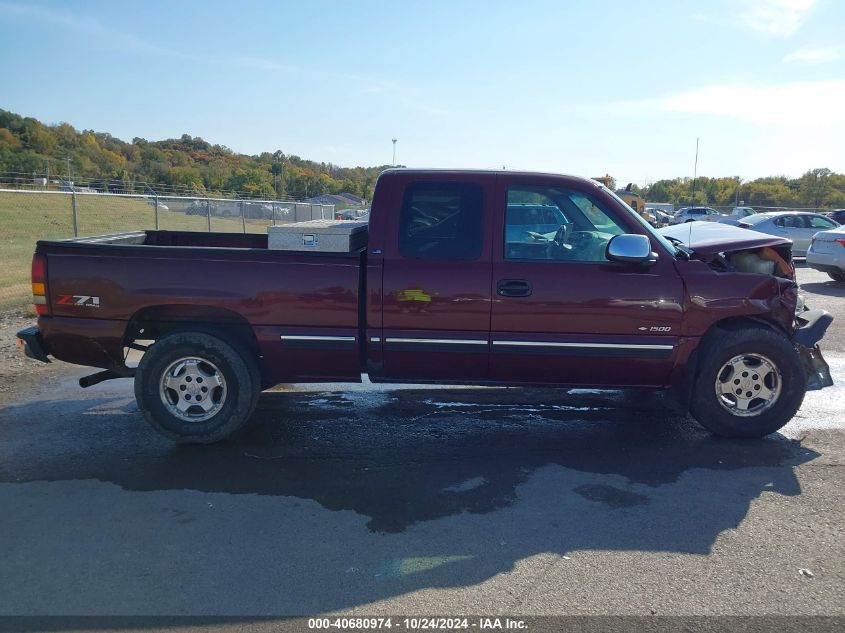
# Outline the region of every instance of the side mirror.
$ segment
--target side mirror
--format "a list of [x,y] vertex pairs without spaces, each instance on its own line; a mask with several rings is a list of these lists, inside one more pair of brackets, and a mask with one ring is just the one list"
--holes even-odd
[[614,236],[608,243],[606,250],[606,256],[608,260],[623,263],[654,263],[656,260],[656,254],[652,253],[650,240],[647,236],[638,234],[623,234]]

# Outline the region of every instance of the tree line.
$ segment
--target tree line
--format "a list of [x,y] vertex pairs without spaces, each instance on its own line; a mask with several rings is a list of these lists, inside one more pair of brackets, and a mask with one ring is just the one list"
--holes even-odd
[[178,139],[151,141],[136,137],[129,143],[102,132],[87,130],[79,131],[69,124],[46,125],[35,119],[0,109],[0,172],[19,174],[23,178],[51,173],[51,177],[82,182],[103,191],[135,191],[147,193],[141,183],[194,195],[213,195],[233,191],[256,197],[301,199],[320,195],[347,192],[370,200],[376,178],[387,166],[347,168],[308,160],[278,150],[251,156],[237,153],[222,145],[213,145],[200,138],[184,134]]
[[[184,134],[178,139],[151,141],[136,137],[129,143],[102,132],[79,130],[68,124],[46,125],[35,119],[0,109],[0,172],[16,173],[25,178],[50,172],[58,177],[85,182],[103,191],[144,191],[141,182],[194,195],[213,195],[232,190],[257,197],[298,199],[325,194],[348,192],[370,200],[376,178],[387,166],[343,168],[329,163],[320,163],[285,154],[280,150],[253,155],[239,154],[222,145],[213,145],[200,138]],[[702,205],[725,206],[742,203],[748,206],[808,208],[845,208],[845,176],[824,168],[810,170],[798,178],[774,176],[745,181],[738,176],[714,178],[705,177],[664,179],[632,189],[651,202],[668,202],[678,205]]]
[[773,176],[746,181],[738,177],[722,177],[718,178],[698,177],[695,182],[690,178],[679,178],[659,180],[644,187],[631,187],[649,202],[669,202],[683,206],[698,205],[723,206],[741,205],[755,207],[814,208],[845,208],[845,174],[838,174],[826,168],[817,168],[808,171],[798,178],[789,178],[785,176]]

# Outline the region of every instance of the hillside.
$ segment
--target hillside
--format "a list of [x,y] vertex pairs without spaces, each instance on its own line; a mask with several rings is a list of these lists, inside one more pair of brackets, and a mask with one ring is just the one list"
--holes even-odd
[[[0,175],[32,182],[32,175],[44,176],[49,168],[51,174],[89,184],[101,191],[125,191],[149,193],[143,182],[151,185],[159,192],[210,195],[225,191],[236,191],[249,196],[298,199],[325,194],[348,192],[369,200],[377,176],[387,166],[344,168],[328,163],[318,163],[278,150],[250,156],[236,153],[224,146],[212,145],[200,138],[184,134],[181,138],[156,141],[134,138],[130,144],[103,132],[79,131],[67,123],[46,125],[34,119],[0,109]],[[799,178],[774,176],[747,181],[735,176],[717,178],[699,177],[696,182],[695,203],[726,206],[742,201],[749,206],[807,208],[845,208],[845,176],[820,167],[809,171]],[[648,201],[687,204],[692,202],[692,182],[688,177],[658,180],[643,188],[635,187]]]
[[90,184],[99,190],[147,192],[141,183],[148,183],[167,192],[204,195],[225,191],[235,191],[252,196],[299,199],[329,193],[349,192],[369,200],[377,175],[388,166],[344,168],[327,163],[319,163],[284,154],[281,150],[250,156],[236,153],[224,146],[211,144],[200,138],[184,134],[181,138],[156,141],[135,138],[129,143],[102,132],[87,130],[79,131],[69,124],[46,125],[35,119],[0,109],[0,174],[16,175],[29,181],[34,174],[43,176],[50,170],[51,175],[69,179]]

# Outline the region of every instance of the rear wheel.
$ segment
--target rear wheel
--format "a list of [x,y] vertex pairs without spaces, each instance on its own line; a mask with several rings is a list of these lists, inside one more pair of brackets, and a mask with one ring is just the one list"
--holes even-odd
[[845,282],[845,271],[835,271],[833,272],[828,272],[828,275],[834,280],[840,282]]
[[143,356],[135,375],[135,395],[140,409],[149,423],[163,435],[179,443],[211,443],[225,439],[240,429],[250,417],[255,407],[260,390],[260,378],[254,358],[239,346],[234,346],[212,335],[198,332],[180,332],[166,336],[154,344]]
[[802,403],[806,388],[804,373],[798,354],[788,339],[779,333],[762,327],[723,331],[705,341],[692,394],[691,410],[695,418],[706,428],[717,435],[728,437],[760,437],[777,431],[793,417]]

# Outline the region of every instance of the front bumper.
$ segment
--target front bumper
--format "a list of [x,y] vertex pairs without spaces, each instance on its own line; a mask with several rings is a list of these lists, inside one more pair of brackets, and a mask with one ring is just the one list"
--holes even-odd
[[28,357],[42,362],[49,363],[50,361],[40,333],[37,326],[32,326],[22,330],[17,333],[18,345],[19,349]]
[[833,320],[833,316],[823,310],[809,310],[797,317],[798,326],[793,336],[796,349],[803,363],[806,377],[807,390],[817,390],[834,385],[829,367],[822,355],[818,344]]

